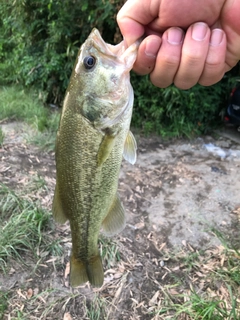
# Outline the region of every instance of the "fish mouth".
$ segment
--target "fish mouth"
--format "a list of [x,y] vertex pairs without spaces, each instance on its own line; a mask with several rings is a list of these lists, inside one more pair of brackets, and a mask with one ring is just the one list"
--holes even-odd
[[[136,42],[127,48],[124,40],[117,45],[113,45],[106,43],[101,36],[99,31],[95,28],[92,31],[82,46],[76,65],[75,70],[76,73],[80,73],[83,57],[91,55],[97,59],[101,68],[105,68],[109,74],[108,80],[110,84],[107,91],[101,91],[89,90],[86,94],[86,100],[91,101],[90,105],[96,105],[95,100],[101,105],[105,105],[103,109],[96,118],[91,122],[97,130],[104,130],[117,124],[123,118],[128,115],[133,104],[133,90],[129,81],[129,72],[132,68],[137,56],[137,50],[140,42]],[[124,85],[124,92],[120,85]],[[123,94],[127,97],[122,99]]]
[[117,61],[124,64],[126,68],[126,72],[127,72],[132,69],[134,63],[136,59],[137,53],[138,48],[140,44],[140,40],[127,47],[126,43],[124,40],[118,44],[116,45],[112,45],[104,41],[98,29],[94,28],[91,32],[85,43],[86,43],[87,46],[91,47],[93,46],[99,52],[108,57]]
[[92,43],[92,44],[97,50],[105,55],[114,56],[118,57],[122,54],[123,54],[126,49],[122,42],[117,45],[112,45],[105,42],[101,36],[100,31],[99,33],[98,29],[94,28],[91,32],[88,38]]

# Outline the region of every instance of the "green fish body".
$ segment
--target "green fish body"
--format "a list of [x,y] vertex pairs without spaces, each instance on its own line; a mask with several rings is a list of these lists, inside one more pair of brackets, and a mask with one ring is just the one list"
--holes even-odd
[[116,46],[105,43],[97,30],[94,29],[80,49],[65,97],[56,142],[56,166],[57,172],[55,193],[53,203],[53,214],[56,221],[60,223],[70,221],[72,240],[72,251],[70,263],[70,282],[72,286],[78,286],[88,281],[94,286],[102,286],[104,278],[104,274],[101,259],[98,248],[98,238],[101,227],[106,235],[114,235],[123,229],[125,225],[125,217],[124,210],[117,193],[119,173],[123,157],[133,164],[136,160],[136,142],[129,129],[132,114],[133,92],[129,79],[129,73],[135,61],[137,52],[137,43],[126,49],[123,42]]

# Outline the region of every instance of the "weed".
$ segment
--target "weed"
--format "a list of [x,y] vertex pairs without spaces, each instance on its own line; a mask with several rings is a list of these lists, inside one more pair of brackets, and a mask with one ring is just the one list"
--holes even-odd
[[240,266],[239,255],[237,259],[235,256],[234,251],[227,251],[225,254],[227,260],[223,266],[217,270],[216,269],[216,273],[211,277],[215,279],[215,281],[220,281],[228,285],[232,290],[237,291],[240,284]]
[[21,261],[21,252],[28,250],[35,252],[42,242],[42,232],[49,220],[50,214],[30,200],[24,199],[5,186],[1,184],[0,193],[0,207],[2,230],[0,234],[0,268],[4,270],[5,269],[8,258],[13,256],[18,257]]
[[197,250],[196,252],[191,252],[185,255],[187,256],[183,257],[183,261],[184,263],[187,267],[189,271],[196,266],[200,265],[199,264],[199,258],[200,254]]
[[87,303],[87,315],[89,319],[90,320],[100,320],[104,319],[107,320],[106,313],[107,308],[106,301],[103,297],[101,297],[98,295],[96,295],[93,301]]
[[54,239],[56,240],[52,240],[52,241],[45,244],[45,251],[48,252],[52,252],[50,253],[54,256],[61,256],[63,252],[62,246],[60,244],[60,240],[58,239]]
[[3,144],[4,138],[5,136],[3,131],[1,127],[0,128],[0,148]]
[[54,151],[55,147],[56,132],[53,132],[49,130],[45,130],[44,132],[35,131],[34,135],[29,135],[25,138],[28,143],[36,145],[39,149],[47,151]]
[[214,227],[209,227],[209,231],[211,231],[221,242],[223,246],[227,249],[229,249],[230,248],[228,239],[227,239],[226,235],[225,235],[220,231]]
[[[4,120],[8,121],[12,120],[23,121],[31,125],[34,130],[34,134],[29,135],[27,138],[28,141],[48,150],[54,150],[56,132],[58,127],[59,119],[59,112],[51,112],[49,109],[45,108],[38,98],[35,91],[27,91],[17,86],[12,86],[10,87],[2,87],[0,91],[0,120]],[[0,132],[0,146],[3,139],[3,135],[1,136],[1,130]]]
[[[16,86],[12,86],[8,87],[2,87],[0,91],[0,102],[1,100],[0,109],[0,120],[14,120],[25,121],[31,124],[38,123],[40,124],[47,121],[48,114],[47,109],[42,106],[39,102],[37,97],[33,91],[26,92],[25,90],[20,87]],[[42,127],[38,129],[43,129]]]
[[9,189],[8,187],[3,184],[0,184],[0,209],[1,217],[7,217],[11,214],[16,214],[20,211],[22,210],[22,201],[20,201],[20,199],[13,190]]
[[7,303],[8,297],[7,293],[4,292],[0,290],[0,319],[4,319],[3,318],[4,313],[7,308]]
[[105,265],[106,265],[107,268],[113,267],[116,262],[120,260],[120,255],[119,253],[117,244],[115,243],[113,239],[102,236],[99,239],[100,248],[100,252]]
[[210,320],[214,319],[219,320],[226,319],[228,313],[226,307],[225,303],[221,300],[217,299],[206,299],[202,297],[195,292],[192,292],[192,294],[190,297],[190,301],[191,305],[190,310],[194,313],[196,314],[195,318]]
[[45,190],[47,190],[47,185],[45,180],[42,176],[38,175],[33,175],[30,179],[30,180],[27,186],[27,190],[31,192],[35,191],[39,191],[40,189]]

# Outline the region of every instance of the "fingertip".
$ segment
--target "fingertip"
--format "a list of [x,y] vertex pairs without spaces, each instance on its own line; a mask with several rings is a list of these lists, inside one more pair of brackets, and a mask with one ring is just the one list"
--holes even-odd
[[139,38],[143,36],[145,31],[144,26],[132,17],[127,15],[128,10],[127,12],[125,8],[127,4],[126,2],[125,5],[121,8],[116,17],[117,23],[124,39],[128,46],[129,46],[139,39]]
[[168,43],[172,45],[178,45],[183,43],[184,37],[184,33],[182,29],[177,27],[170,27],[165,33]]
[[209,45],[211,32],[209,27],[205,23],[201,22],[197,22],[190,26],[187,31],[184,39],[182,49],[181,56],[181,60],[176,74],[174,78],[174,82],[175,86],[181,89],[186,90],[194,86],[199,80],[201,76],[204,69],[205,63],[208,53],[209,49]]
[[175,27],[171,27],[165,31],[162,37],[162,41],[160,49],[159,49],[155,64],[154,69],[151,73],[150,78],[154,85],[161,88],[165,88],[172,84],[174,80],[175,75],[179,67],[181,59],[181,53],[182,45],[184,37],[184,32],[182,29]]
[[225,34],[223,30],[216,28],[218,29],[213,29],[211,34],[210,41],[210,45],[214,46],[218,46],[222,44],[222,42],[226,42],[226,39]]
[[133,70],[137,73],[141,75],[145,75],[151,73],[154,68],[158,52],[161,45],[161,39],[160,37],[155,35],[151,35],[144,39],[140,45],[139,49],[138,50],[138,54]]
[[199,83],[204,86],[209,86],[214,84],[221,80],[225,72],[225,64],[226,52],[227,46],[226,35],[224,31],[220,29],[213,29],[211,32],[211,36],[210,38],[208,54],[206,58],[204,69],[199,80]]
[[191,36],[193,40],[197,41],[201,41],[205,40],[206,37],[209,32],[209,28],[207,24],[203,22],[197,22],[190,27],[191,31]]
[[147,57],[150,57],[155,58],[157,56],[161,43],[161,38],[159,36],[153,35],[147,37],[144,42],[145,47],[144,52]]
[[118,20],[117,21],[122,35],[128,46],[129,46],[139,39],[143,36],[145,31],[143,26],[135,21],[127,17],[125,17]]
[[144,35],[146,30],[146,26],[151,22],[153,18],[149,9],[149,7],[146,2],[137,0],[132,0],[130,1],[126,1],[122,7],[117,14],[116,20],[123,36],[128,45],[129,46]]

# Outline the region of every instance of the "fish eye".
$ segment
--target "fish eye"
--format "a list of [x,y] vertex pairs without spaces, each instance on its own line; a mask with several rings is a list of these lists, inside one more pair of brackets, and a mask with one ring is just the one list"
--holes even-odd
[[95,57],[91,56],[88,56],[84,58],[83,63],[86,69],[88,69],[88,70],[93,68],[96,62],[96,61]]

